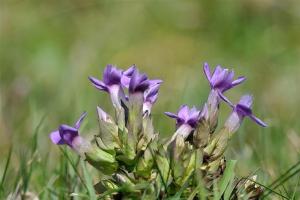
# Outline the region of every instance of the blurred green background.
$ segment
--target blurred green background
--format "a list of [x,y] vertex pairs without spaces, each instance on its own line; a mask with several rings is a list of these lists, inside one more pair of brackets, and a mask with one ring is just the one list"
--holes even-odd
[[[98,127],[95,108],[98,105],[111,112],[111,106],[108,96],[92,87],[87,78],[90,75],[101,77],[103,68],[111,62],[124,69],[134,63],[152,78],[160,78],[164,80],[159,99],[153,111],[156,127],[161,134],[168,135],[174,130],[174,122],[163,115],[163,111],[175,111],[183,103],[200,106],[205,102],[209,91],[209,86],[202,72],[202,64],[206,61],[213,67],[218,64],[235,70],[237,75],[245,75],[248,80],[242,85],[226,94],[233,101],[237,101],[242,94],[250,92],[255,96],[254,112],[271,126],[264,130],[246,118],[240,132],[234,137],[227,159],[238,159],[238,175],[246,175],[258,169],[260,174],[260,180],[267,183],[274,179],[298,160],[300,148],[299,118],[300,86],[300,3],[296,0],[246,0],[242,1],[226,0],[179,1],[175,0],[150,1],[124,0],[104,0],[100,1],[66,0],[62,1],[54,0],[41,1],[33,0],[1,0],[0,9],[0,158],[4,158],[8,152],[9,147],[12,143],[15,150],[13,160],[17,169],[18,163],[18,152],[28,150],[35,128],[41,119],[45,116],[39,135],[39,155],[43,158],[49,151],[52,164],[60,152],[48,139],[48,133],[57,128],[60,123],[72,124],[83,110],[88,111],[89,115],[83,133],[88,136],[96,132]],[[226,106],[222,105],[223,112],[220,123],[224,122],[230,111]],[[0,159],[0,165],[2,170],[5,159]]]

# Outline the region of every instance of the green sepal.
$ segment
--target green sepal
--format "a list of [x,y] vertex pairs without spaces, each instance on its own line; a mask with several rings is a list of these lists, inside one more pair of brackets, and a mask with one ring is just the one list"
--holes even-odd
[[97,169],[101,171],[104,174],[109,175],[113,173],[117,170],[118,166],[118,164],[115,159],[114,155],[112,155],[105,151],[97,147],[94,147],[89,150],[89,151],[85,153],[86,158],[84,159]]

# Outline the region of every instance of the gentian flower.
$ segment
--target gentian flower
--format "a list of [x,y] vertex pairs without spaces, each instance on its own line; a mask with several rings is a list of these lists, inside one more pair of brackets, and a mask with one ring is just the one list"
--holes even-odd
[[131,77],[129,84],[129,92],[130,94],[137,93],[141,92],[142,93],[146,91],[149,87],[150,86],[150,82],[148,78],[145,74],[141,74],[137,71],[139,70],[134,70],[134,71]]
[[176,126],[179,127],[184,124],[188,125],[192,128],[195,128],[199,120],[200,115],[200,111],[195,108],[197,107],[192,107],[190,110],[189,107],[186,105],[182,105],[179,109],[177,113],[178,114],[176,114],[169,112],[165,112],[166,115],[172,118],[176,119]]
[[238,104],[234,106],[233,107],[233,111],[232,113],[229,117],[225,124],[225,128],[226,127],[231,131],[229,132],[234,132],[238,129],[242,122],[245,117],[249,117],[251,119],[259,125],[263,127],[265,127],[268,125],[265,123],[260,119],[253,115],[252,110],[253,97],[250,95],[245,95],[243,96],[242,96]]
[[200,114],[201,112],[194,107],[193,106],[190,110],[189,107],[186,105],[182,105],[179,109],[177,113],[178,114],[176,114],[169,112],[165,112],[166,115],[172,118],[176,119],[176,125],[177,129],[170,140],[164,145],[166,146],[170,144],[170,143],[176,139],[177,135],[179,135],[183,137],[184,139],[188,137],[188,136],[196,127],[200,118]]
[[130,88],[129,87],[130,80],[134,72],[137,70],[135,65],[132,66],[126,70],[124,71],[123,71],[121,79],[122,86],[126,88]]
[[50,134],[50,138],[54,144],[61,145],[67,145],[71,147],[73,149],[80,153],[87,148],[88,148],[89,144],[89,143],[82,138],[79,134],[79,129],[84,118],[85,118],[86,114],[86,112],[84,112],[73,126],[66,125],[64,124],[59,126],[58,130],[54,131]]
[[105,69],[104,68],[103,81],[101,81],[95,78],[90,76],[89,78],[92,83],[97,89],[108,92],[110,95],[114,106],[120,108],[121,106],[121,99],[125,99],[124,91],[123,90],[121,86],[122,70],[119,69],[112,65],[107,65]]
[[208,63],[204,63],[204,65],[203,69],[207,79],[208,79],[209,82],[212,90],[215,90],[220,98],[231,105],[230,101],[223,95],[223,93],[232,88],[240,84],[246,80],[246,78],[242,76],[237,78],[238,79],[234,80],[234,72],[235,71],[220,67],[219,64],[215,69],[212,75]]
[[[148,113],[149,115],[152,107],[152,106],[156,101],[157,100],[159,87],[160,85],[163,81],[158,79],[153,79],[155,80],[148,80],[149,84],[149,88],[144,92],[144,98],[143,113]],[[123,72],[121,80],[122,86],[126,88],[129,88],[129,85],[133,74],[138,74],[138,72],[135,65],[132,66]]]
[[151,113],[151,109],[153,105],[156,101],[158,97],[158,93],[160,86],[160,84],[163,82],[160,80],[150,80],[150,84],[149,89],[145,91],[144,95],[143,112],[143,113],[147,113],[149,115]]

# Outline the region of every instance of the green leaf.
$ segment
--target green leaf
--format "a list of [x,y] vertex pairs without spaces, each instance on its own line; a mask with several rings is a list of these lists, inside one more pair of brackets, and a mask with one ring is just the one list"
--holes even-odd
[[215,200],[219,200],[226,190],[226,189],[230,183],[234,178],[235,174],[234,172],[235,166],[237,161],[235,160],[231,160],[226,163],[226,168],[222,178],[221,178],[219,183],[217,185],[218,192],[217,193],[214,197]]
[[0,197],[2,196],[2,192],[4,192],[4,187],[3,187],[5,180],[9,165],[11,160],[12,150],[13,149],[12,146],[11,146],[8,154],[4,170],[1,181],[0,186]]

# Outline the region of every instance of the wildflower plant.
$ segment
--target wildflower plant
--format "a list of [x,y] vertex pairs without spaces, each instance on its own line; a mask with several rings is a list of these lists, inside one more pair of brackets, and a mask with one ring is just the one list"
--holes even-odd
[[[245,77],[234,78],[234,71],[217,66],[212,74],[209,65],[205,63],[203,69],[211,89],[207,102],[200,108],[195,107],[190,108],[186,105],[182,105],[176,113],[164,112],[169,117],[175,119],[176,129],[169,139],[163,141],[153,126],[151,110],[157,99],[160,86],[163,81],[156,79],[152,80],[138,70],[135,65],[126,70],[122,70],[112,65],[108,65],[104,70],[102,81],[94,77],[88,77],[93,86],[99,90],[109,93],[115,111],[114,118],[97,105],[97,110],[99,125],[99,134],[95,135],[92,141],[84,140],[84,134],[79,134],[80,125],[86,115],[84,112],[74,126],[60,125],[58,129],[49,135],[54,144],[68,146],[77,153],[86,161],[100,172],[100,182],[94,185],[99,198],[110,199],[165,199],[173,197],[185,199],[258,199],[264,190],[255,182],[256,176],[245,179],[238,179],[234,174],[234,167],[235,161],[226,162],[224,154],[231,138],[241,125],[244,118],[248,117],[262,127],[267,127],[265,123],[254,115],[251,108],[253,99],[251,95],[243,95],[237,105],[233,103],[223,94],[228,90],[233,88],[245,81]],[[217,129],[218,124],[219,108],[223,102],[231,108],[232,112],[221,128]]]

